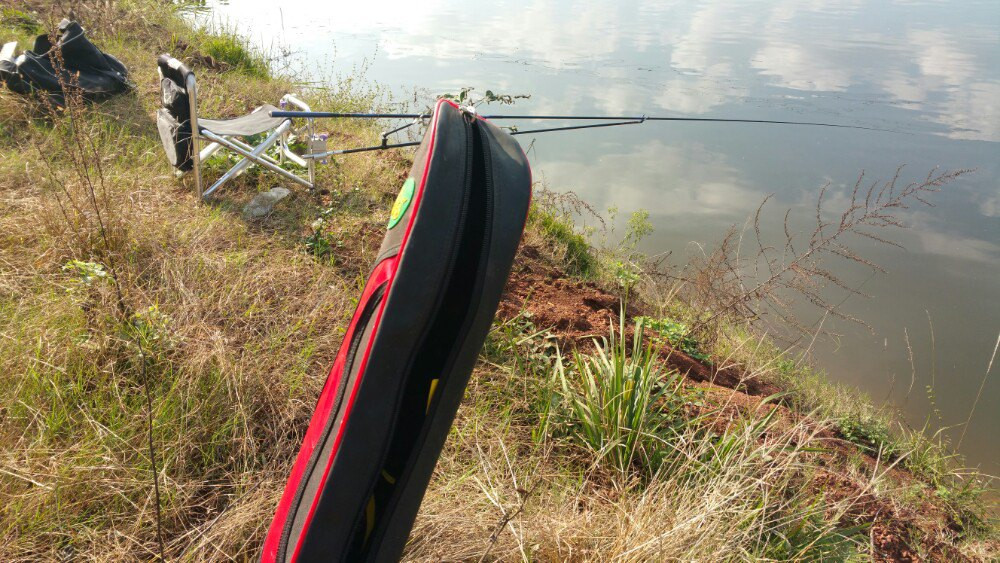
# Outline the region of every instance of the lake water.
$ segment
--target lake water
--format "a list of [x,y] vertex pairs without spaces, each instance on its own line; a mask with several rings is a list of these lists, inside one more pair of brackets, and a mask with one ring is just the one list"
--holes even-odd
[[[981,387],[1000,329],[1000,7],[995,0],[911,0],[629,1],[595,0],[538,2],[507,0],[474,3],[452,0],[356,2],[302,1],[280,8],[266,0],[212,1],[206,18],[231,26],[264,48],[292,50],[292,64],[344,75],[364,66],[367,77],[420,110],[437,95],[466,87],[532,96],[514,106],[518,113],[655,115],[817,121],[893,130],[897,133],[811,127],[669,122],[523,137],[535,174],[556,191],[573,190],[598,209],[617,206],[621,216],[646,208],[656,230],[641,247],[649,253],[671,252],[675,264],[718,241],[730,225],[744,222],[767,194],[774,194],[772,219],[779,221],[783,208],[808,221],[820,187],[830,183],[829,203],[841,203],[862,169],[868,178],[888,178],[904,164],[903,180],[921,179],[932,167],[977,169],[932,198],[936,207],[914,207],[900,214],[910,229],[892,234],[907,250],[860,245],[862,253],[889,271],[872,278],[844,265],[839,272],[864,286],[873,299],[848,299],[843,310],[864,319],[875,331],[844,323],[826,322],[843,336],[818,343],[813,356],[834,380],[854,385],[901,408],[911,423],[920,427],[929,415],[934,426],[964,424]],[[986,382],[961,449],[970,464],[995,475],[1000,471],[1000,360]],[[912,345],[916,369],[911,393],[911,366],[904,335]],[[924,388],[933,381],[938,418]],[[804,320],[815,322],[821,314],[803,309]],[[961,426],[949,434],[957,441]]]

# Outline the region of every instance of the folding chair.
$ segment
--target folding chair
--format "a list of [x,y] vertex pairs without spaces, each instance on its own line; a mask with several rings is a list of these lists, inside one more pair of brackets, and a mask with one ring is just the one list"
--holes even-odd
[[[250,166],[256,164],[311,189],[314,183],[314,163],[312,159],[304,159],[290,150],[287,140],[293,126],[290,118],[272,118],[269,112],[279,109],[271,105],[265,105],[244,116],[225,120],[212,120],[199,118],[197,104],[197,87],[194,73],[177,59],[165,54],[158,57],[158,70],[161,80],[161,107],[157,113],[157,126],[168,159],[180,174],[193,170],[198,198],[207,198],[223,184],[241,173]],[[224,147],[243,157],[208,188],[203,191],[202,162]],[[307,169],[308,178],[304,178],[280,167],[286,158]],[[304,111],[310,111],[309,106],[290,94],[281,97],[280,105],[283,109],[290,104]],[[263,141],[254,147],[239,139],[267,133]],[[274,159],[265,152],[277,143],[278,159]],[[313,122],[309,118],[306,125],[308,138],[313,138]],[[199,150],[199,140],[208,141],[208,145]]]

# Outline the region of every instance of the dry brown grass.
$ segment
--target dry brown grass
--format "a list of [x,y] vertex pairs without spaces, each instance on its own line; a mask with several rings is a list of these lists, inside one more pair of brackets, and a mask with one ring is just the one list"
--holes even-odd
[[864,256],[858,249],[864,243],[902,247],[891,239],[893,231],[906,228],[903,214],[913,206],[934,206],[928,198],[970,170],[939,171],[933,168],[923,179],[904,181],[901,166],[892,178],[883,181],[867,179],[862,171],[842,207],[831,207],[824,201],[828,186],[824,186],[817,195],[812,228],[799,233],[790,208],[784,212],[782,237],[773,242],[762,231],[765,222],[762,217],[770,196],[763,201],[752,218],[742,229],[733,226],[714,250],[691,264],[679,275],[687,283],[683,295],[693,309],[709,312],[693,327],[697,331],[716,328],[723,320],[732,323],[758,323],[764,320],[795,333],[801,338],[810,336],[814,331],[793,312],[793,305],[800,302],[822,311],[824,315],[841,318],[867,326],[864,320],[846,314],[841,307],[843,295],[867,297],[856,282],[847,281],[838,274],[847,265],[859,265],[875,274],[885,272],[882,267]]
[[[171,49],[179,56],[196,56],[201,34],[185,28],[167,9],[150,2],[145,11],[101,2],[76,7],[99,45],[123,58],[138,86],[136,94],[102,104],[57,110],[4,93],[0,94],[0,163],[0,412],[0,559],[7,561],[68,558],[76,560],[154,559],[158,552],[143,380],[148,375],[167,558],[206,559],[250,558],[261,540],[322,380],[339,343],[357,281],[377,247],[376,238],[343,237],[350,243],[338,252],[342,268],[332,268],[304,252],[301,238],[322,207],[332,206],[337,228],[346,232],[376,223],[408,162],[399,156],[353,158],[323,172],[322,184],[352,194],[351,204],[298,190],[275,217],[249,225],[239,217],[240,206],[258,190],[278,183],[273,177],[246,173],[211,205],[198,205],[189,188],[176,181],[162,156],[152,119],[158,93],[154,55]],[[294,86],[281,79],[256,79],[234,72],[218,73],[197,67],[206,114],[233,115],[287,92]],[[314,101],[336,107],[362,103],[367,93],[333,91],[316,93]],[[103,268],[107,276],[85,284],[79,272],[64,268],[75,261]],[[364,140],[376,132],[355,125],[344,129],[345,140]]]
[[[678,454],[649,480],[627,478],[593,465],[562,443],[532,441],[530,428],[516,415],[498,425],[491,402],[496,400],[495,390],[475,389],[451,438],[421,510],[407,554],[407,560],[535,560],[548,561],[610,560],[633,561],[744,558],[761,553],[762,544],[774,529],[788,524],[783,519],[822,514],[799,504],[810,495],[792,492],[803,483],[806,453],[819,429],[801,424],[765,433],[773,425],[763,421],[769,409],[751,413],[723,439],[739,447],[724,452],[693,425],[673,443]],[[836,503],[822,508],[835,514],[844,508]]]

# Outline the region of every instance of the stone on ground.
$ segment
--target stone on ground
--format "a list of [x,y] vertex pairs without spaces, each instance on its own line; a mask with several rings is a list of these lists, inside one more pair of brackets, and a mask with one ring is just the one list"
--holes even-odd
[[271,190],[257,194],[243,209],[243,215],[245,219],[250,220],[263,218],[271,213],[278,202],[290,194],[288,189],[281,187],[273,187]]

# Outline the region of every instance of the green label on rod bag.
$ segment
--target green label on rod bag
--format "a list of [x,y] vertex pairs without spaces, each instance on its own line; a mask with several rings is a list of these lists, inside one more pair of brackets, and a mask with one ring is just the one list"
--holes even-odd
[[413,198],[415,186],[415,182],[413,178],[408,178],[402,187],[391,209],[389,222],[386,228],[391,229],[396,226],[407,210]]

